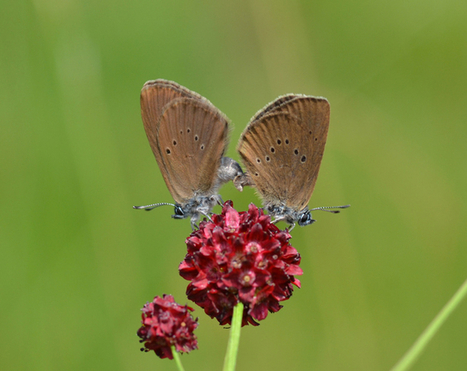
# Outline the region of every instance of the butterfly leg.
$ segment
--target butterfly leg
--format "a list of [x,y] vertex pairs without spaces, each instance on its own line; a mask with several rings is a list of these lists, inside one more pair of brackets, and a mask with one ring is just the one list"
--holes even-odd
[[211,218],[208,214],[201,211],[199,211],[200,213],[206,217],[209,221],[213,222]]
[[283,216],[281,217],[275,218],[272,222],[273,224],[277,224],[280,221],[284,221],[288,223],[289,225],[288,231],[290,232],[295,226],[296,223],[294,222],[291,223],[285,219],[287,218]]

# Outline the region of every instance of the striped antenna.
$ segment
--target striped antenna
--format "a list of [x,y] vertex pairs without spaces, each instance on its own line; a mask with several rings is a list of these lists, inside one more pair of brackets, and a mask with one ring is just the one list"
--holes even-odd
[[158,204],[154,204],[142,206],[133,206],[134,209],[145,209],[143,210],[149,211],[156,208],[160,206],[171,206],[176,207],[177,205],[170,203],[156,203]]
[[349,207],[352,205],[344,205],[340,206],[327,206],[314,208],[309,211],[318,210],[320,210],[333,213],[336,214],[336,213],[340,213],[340,210],[330,210],[333,209],[344,209]]

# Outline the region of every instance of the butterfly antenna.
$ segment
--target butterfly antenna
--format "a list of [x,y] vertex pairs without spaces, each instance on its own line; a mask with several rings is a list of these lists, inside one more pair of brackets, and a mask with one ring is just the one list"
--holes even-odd
[[149,211],[160,206],[171,206],[176,207],[176,205],[171,203],[156,203],[158,204],[154,204],[142,206],[133,206],[134,209],[143,209],[147,211]]
[[309,211],[318,210],[320,210],[336,214],[341,212],[339,211],[341,210],[331,210],[334,209],[344,209],[349,207],[352,205],[344,205],[340,206],[327,206],[314,208]]

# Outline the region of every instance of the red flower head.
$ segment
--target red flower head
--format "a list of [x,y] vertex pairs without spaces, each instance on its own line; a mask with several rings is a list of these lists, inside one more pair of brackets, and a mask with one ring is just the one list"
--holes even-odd
[[266,319],[268,312],[277,312],[282,306],[278,303],[292,296],[293,285],[300,287],[300,281],[293,275],[302,275],[302,270],[299,266],[301,258],[298,252],[288,242],[291,236],[288,232],[279,230],[270,220],[270,216],[266,215],[254,205],[250,204],[248,211],[238,213],[230,200],[224,204],[221,215],[212,215],[212,221],[204,221],[200,223],[200,228],[192,233],[186,240],[188,252],[184,260],[179,267],[180,275],[187,280],[191,281],[187,288],[188,298],[203,308],[211,318],[216,318],[221,325],[230,324],[234,307],[240,300],[244,305],[242,326],[249,324],[258,325],[257,321]]
[[141,350],[146,352],[153,350],[161,358],[166,358],[173,359],[171,347],[174,344],[178,352],[189,352],[197,348],[197,339],[193,332],[198,327],[197,318],[195,321],[189,312],[194,310],[187,306],[183,306],[175,303],[173,296],[164,294],[162,299],[157,295],[153,301],[145,304],[142,310],[142,322],[143,326],[137,331],[137,335],[141,338],[140,342],[145,344]]

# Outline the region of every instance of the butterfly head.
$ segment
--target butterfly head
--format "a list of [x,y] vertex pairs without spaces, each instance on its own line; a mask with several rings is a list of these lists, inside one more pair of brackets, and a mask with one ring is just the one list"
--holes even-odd
[[183,219],[187,217],[188,216],[184,209],[183,209],[181,205],[177,204],[175,204],[174,207],[174,215],[172,215],[172,218],[177,219]]
[[309,225],[315,222],[317,220],[312,219],[311,211],[307,209],[305,209],[298,214],[298,218],[297,222],[299,226],[304,226]]

